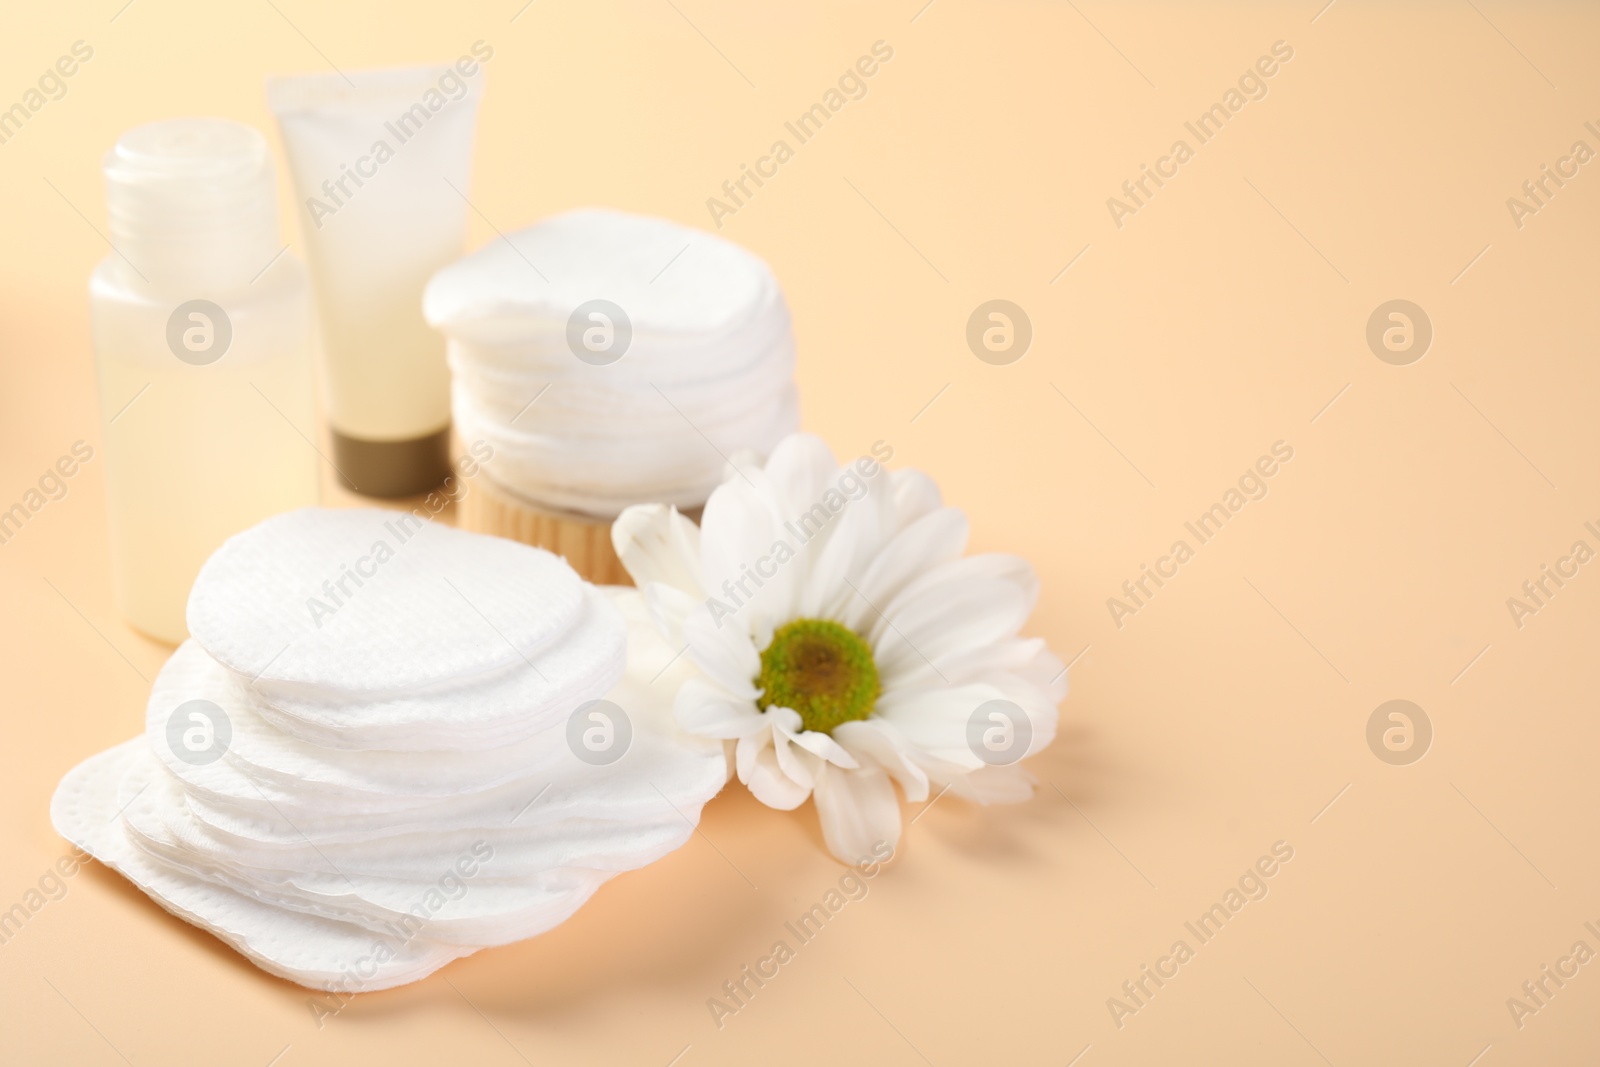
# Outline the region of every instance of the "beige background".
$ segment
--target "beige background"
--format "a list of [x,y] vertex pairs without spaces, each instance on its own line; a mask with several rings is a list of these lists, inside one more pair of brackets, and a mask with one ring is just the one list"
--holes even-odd
[[[1047,784],[1022,808],[977,810],[946,799],[915,821],[892,867],[719,1032],[704,1004],[838,878],[809,810],[775,814],[734,788],[709,806],[701,837],[650,870],[620,878],[556,932],[464,961],[413,987],[363,997],[318,1029],[304,991],[261,973],[92,864],[0,950],[0,1060],[9,1063],[803,1063],[1589,1064],[1600,1058],[1600,963],[1590,963],[1519,1030],[1505,1002],[1600,922],[1596,704],[1600,566],[1589,565],[1519,630],[1505,602],[1600,520],[1594,330],[1600,163],[1591,163],[1518,230],[1505,201],[1600,122],[1596,11],[1574,3],[1148,5],[934,2],[755,5],[709,0],[411,5],[105,0],[13,6],[0,39],[0,101],[8,104],[78,38],[95,56],[1,153],[0,503],[8,507],[77,438],[99,445],[84,282],[106,248],[99,157],[126,127],[179,113],[221,113],[271,130],[260,87],[267,73],[450,59],[480,38],[493,44],[473,177],[471,246],[568,206],[603,203],[711,227],[705,201],[881,38],[895,58],[720,231],[766,256],[787,288],[797,321],[805,424],[851,455],[884,438],[972,515],[975,549],[1021,552],[1038,566],[1045,592],[1031,628],[1076,662],[1059,741],[1034,767]],[[92,463],[0,553],[5,733],[0,762],[0,908],[18,901],[65,848],[49,827],[46,800],[68,766],[138,730],[148,682],[169,651],[130,632],[111,605],[101,463]],[[1119,630],[1105,602],[1279,439],[1296,454],[1253,502]],[[1119,1030],[1106,1004],[1279,839],[1296,851],[1271,885]],[[1136,215],[1114,226],[1105,203],[1279,39],[1295,58]],[[1395,297],[1420,303],[1436,328],[1427,357],[1405,368],[1379,362],[1363,338],[1372,309]],[[1368,715],[1394,697],[1418,702],[1435,726],[1431,752],[1412,766],[1387,766],[1366,745]],[[991,367],[965,347],[968,314],[993,297],[1025,307],[1036,337],[1020,363]]]

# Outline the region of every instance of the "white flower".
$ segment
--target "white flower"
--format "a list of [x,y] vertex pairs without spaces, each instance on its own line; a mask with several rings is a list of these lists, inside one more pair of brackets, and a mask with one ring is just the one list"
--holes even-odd
[[917,471],[888,472],[869,458],[841,468],[820,438],[798,433],[779,442],[763,470],[745,466],[711,494],[699,527],[665,504],[627,508],[612,528],[617,553],[642,592],[657,630],[698,668],[675,695],[676,718],[691,733],[733,741],[736,773],[762,803],[788,811],[814,795],[824,836],[833,855],[850,864],[870,855],[876,842],[897,843],[902,822],[891,779],[913,803],[945,790],[981,803],[1022,801],[1031,795],[1033,778],[1015,762],[1053,740],[1059,702],[1066,694],[1065,668],[1040,640],[1017,637],[1037,601],[1038,583],[1028,563],[1009,555],[963,556],[969,528],[961,510],[943,506],[936,485]]

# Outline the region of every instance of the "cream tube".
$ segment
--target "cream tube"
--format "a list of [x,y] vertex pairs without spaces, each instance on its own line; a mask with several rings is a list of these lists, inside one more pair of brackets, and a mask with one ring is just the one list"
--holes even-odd
[[323,337],[323,407],[333,433],[334,465],[347,486],[370,496],[394,497],[426,492],[449,474],[450,384],[442,338],[422,321],[422,292],[431,274],[460,255],[464,241],[472,134],[485,63],[493,56],[493,48],[479,40],[452,65],[269,79],[267,101],[278,119],[295,186]]

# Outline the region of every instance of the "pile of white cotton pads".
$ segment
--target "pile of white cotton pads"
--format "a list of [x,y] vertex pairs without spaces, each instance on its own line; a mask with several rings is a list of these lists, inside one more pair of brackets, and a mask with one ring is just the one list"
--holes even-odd
[[491,478],[510,493],[535,505],[609,518],[635,503],[664,502],[687,508],[700,506],[725,475],[728,455],[744,448],[763,454],[798,425],[792,326],[783,294],[766,263],[730,242],[662,220],[605,210],[569,212],[495,241],[435,275],[424,295],[424,315],[448,337],[456,430],[466,442],[485,441],[495,449]]
[[670,697],[681,679],[655,676],[674,654],[654,635],[638,593],[590,587],[557,557],[536,548],[460,531],[394,511],[309,509],[277,516],[229,540],[204,566],[190,595],[188,641],[171,657],[152,687],[144,735],[93,757],[66,775],[51,804],[61,834],[119,871],[167,909],[217,935],[266,970],[313,988],[351,992],[385,988],[421,978],[454,958],[540,933],[568,918],[607,878],[649,863],[684,844],[727,772],[721,746],[680,732],[671,720]]

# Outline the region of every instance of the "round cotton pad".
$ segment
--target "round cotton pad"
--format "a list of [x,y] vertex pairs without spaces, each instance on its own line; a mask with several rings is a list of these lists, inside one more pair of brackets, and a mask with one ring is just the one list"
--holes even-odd
[[[158,675],[147,706],[145,735],[93,757],[64,777],[50,808],[59,833],[125,875],[169,911],[214,933],[266,970],[311,987],[352,992],[404,984],[477,949],[533,936],[567,919],[610,877],[652,862],[689,841],[704,804],[720,789],[728,773],[721,742],[685,734],[672,717],[672,694],[693,669],[653,630],[639,592],[579,586],[585,602],[562,633],[525,664],[559,674],[567,660],[602,663],[609,688],[588,669],[564,677],[568,696],[552,704],[524,703],[531,683],[513,668],[477,673],[464,686],[429,688],[404,721],[408,727],[482,725],[532,732],[498,746],[468,751],[321,746],[280,729],[265,695],[244,676],[212,658],[197,638],[182,645]],[[614,757],[598,759],[574,740],[568,717],[601,692],[627,741]],[[619,680],[613,655],[624,632],[632,654]],[[302,513],[310,525],[326,524],[333,513]],[[607,653],[584,661],[576,652],[585,644]]]
[[417,937],[388,940],[379,951],[372,930],[359,925],[288,911],[226,888],[156,859],[133,845],[117,812],[117,789],[125,772],[149,766],[152,757],[143,738],[137,738],[92,757],[68,773],[58,787],[51,804],[52,821],[60,835],[122,874],[169,912],[210,932],[269,972],[314,989],[357,991],[384,989],[420,979],[452,960],[471,953],[473,949]]
[[280,514],[228,540],[203,566],[189,595],[188,624],[193,638],[221,663],[263,686],[294,685],[346,694],[390,694],[465,678],[527,660],[566,631],[582,602],[582,582],[566,563],[550,553],[508,541],[471,534],[403,512],[369,509],[335,510],[312,508]]
[[[688,510],[701,506],[727,473],[728,457],[745,450],[763,455],[798,425],[793,324],[781,288],[763,260],[728,241],[666,220],[587,208],[563,214],[499,239],[435,275],[424,294],[424,316],[448,338],[453,417],[460,439],[491,451],[483,482],[462,510],[464,524],[550,546],[590,519],[611,519],[632,503],[667,502]],[[613,560],[602,552],[597,560],[575,560],[593,578]]]
[[[433,326],[472,340],[500,342],[538,335],[540,319],[562,325],[577,306],[598,296],[625,307],[635,328],[670,333],[704,334],[730,329],[771,301],[777,285],[765,263],[737,245],[665,220],[600,209],[580,209],[559,215],[491,244],[436,274],[424,293],[424,315]],[[544,282],[529,267],[529,262],[539,265]]]

